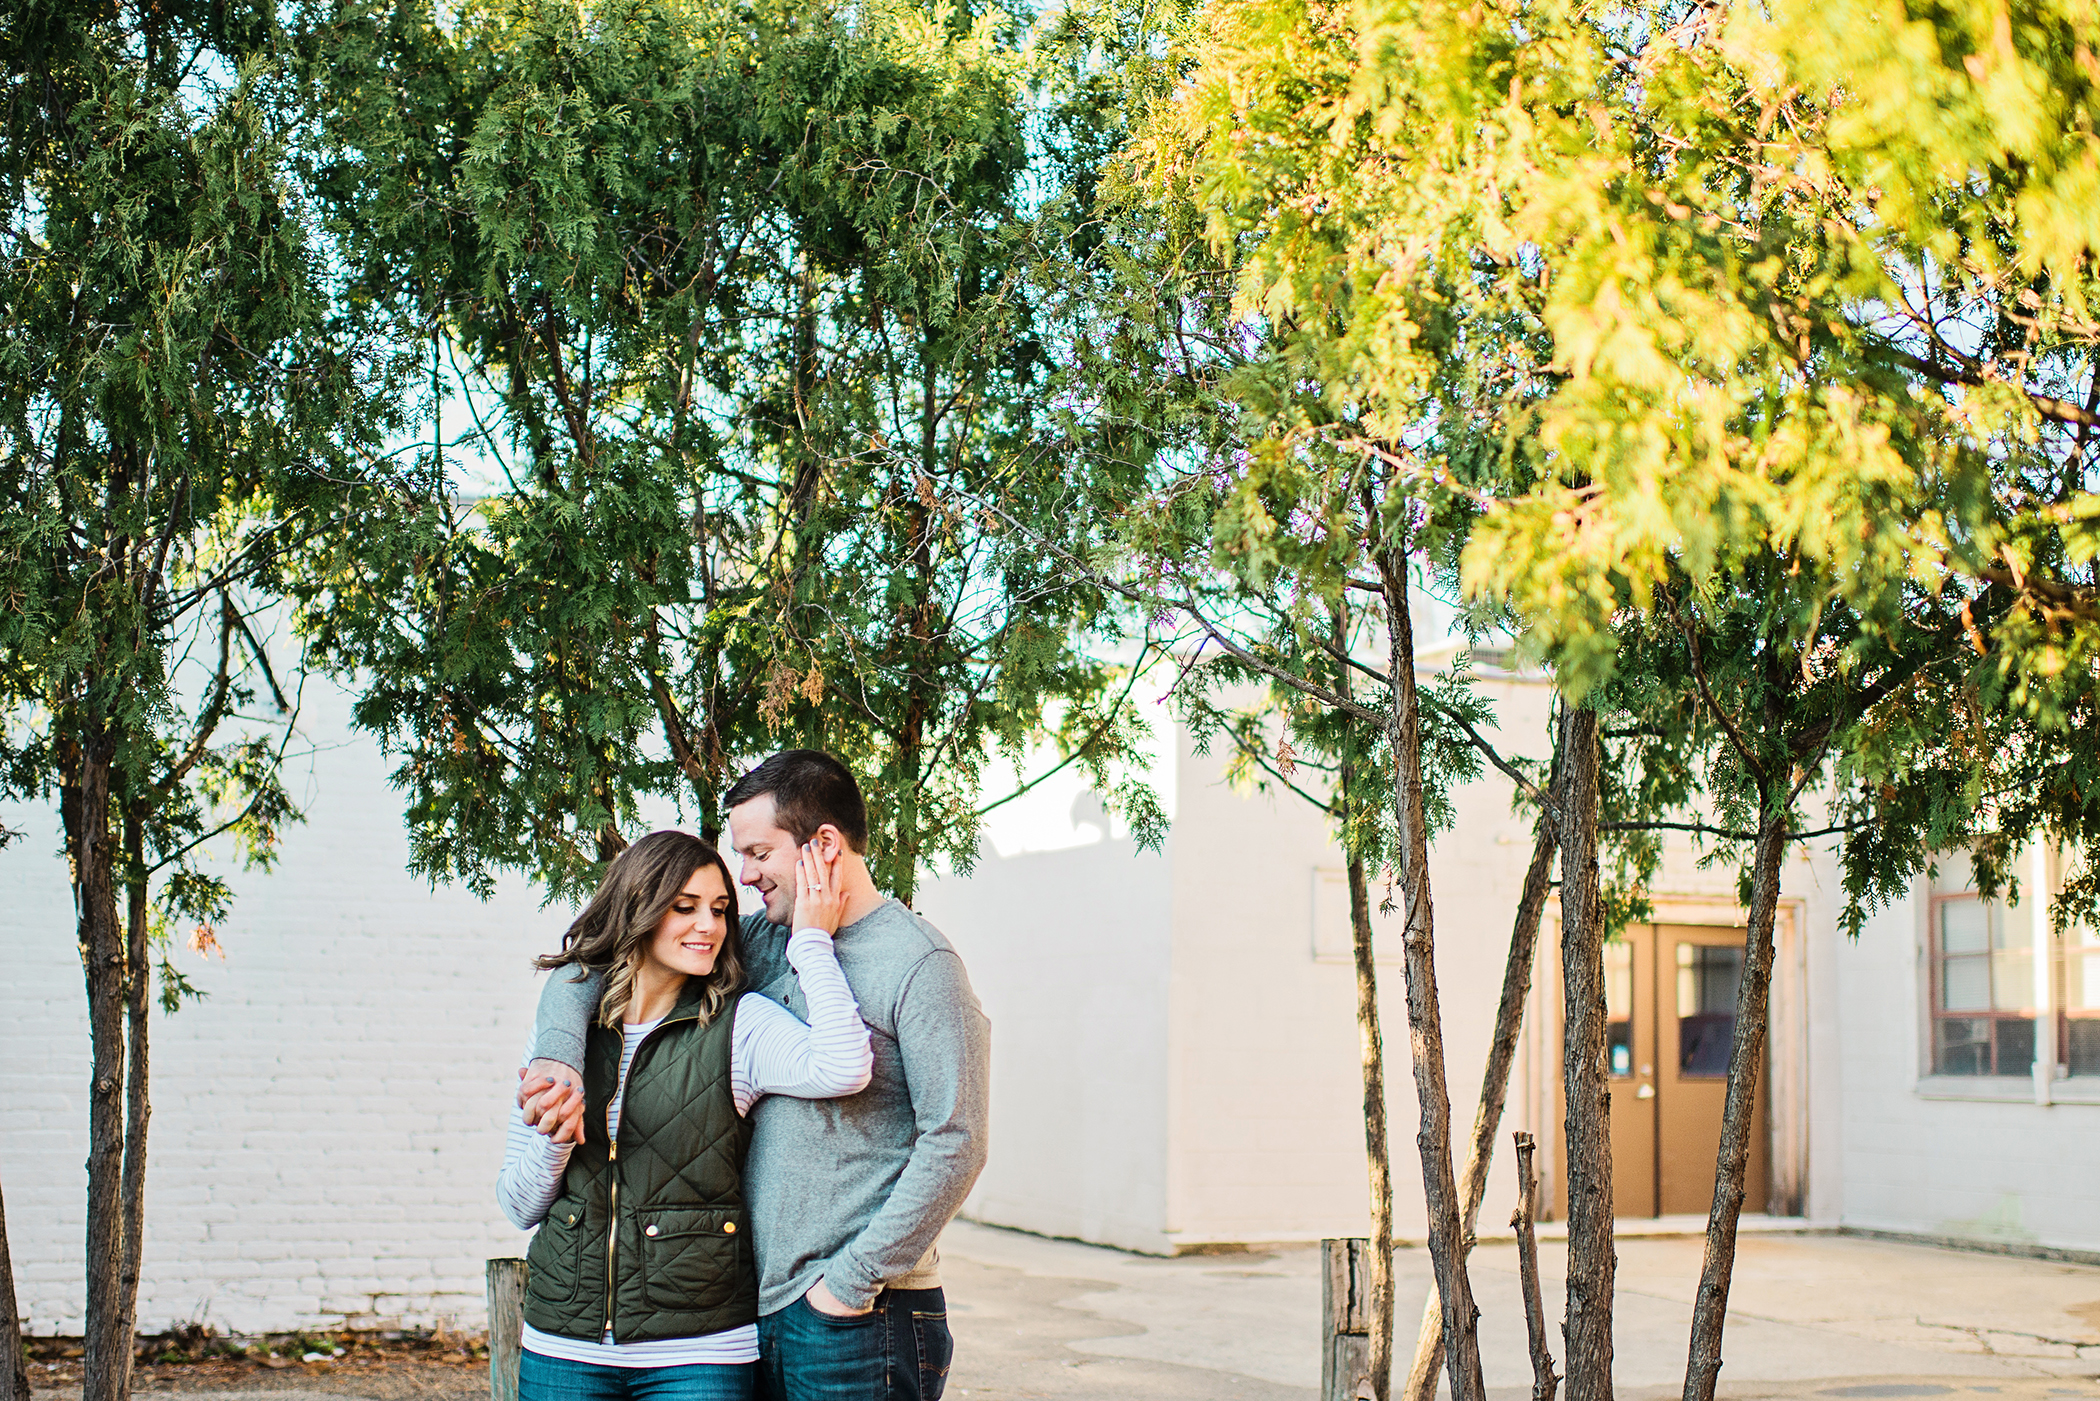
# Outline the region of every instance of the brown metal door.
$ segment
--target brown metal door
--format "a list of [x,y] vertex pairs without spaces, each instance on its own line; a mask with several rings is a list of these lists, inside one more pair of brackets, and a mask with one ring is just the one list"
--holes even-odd
[[[1664,926],[1650,931],[1653,941],[1652,975],[1663,1034],[1656,1049],[1655,1149],[1657,1214],[1706,1214],[1711,1207],[1745,937],[1745,930],[1695,926]],[[1769,1136],[1766,1123],[1768,1094],[1759,1083],[1745,1186],[1745,1208],[1764,1211],[1768,1193]],[[1620,1196],[1631,1215],[1635,1196]]]
[[1618,1216],[1651,1217],[1657,1214],[1657,1129],[1656,1052],[1657,1046],[1655,928],[1643,925],[1628,927],[1619,939],[1606,944],[1603,951],[1607,994],[1607,1061],[1610,1077],[1614,1210]]

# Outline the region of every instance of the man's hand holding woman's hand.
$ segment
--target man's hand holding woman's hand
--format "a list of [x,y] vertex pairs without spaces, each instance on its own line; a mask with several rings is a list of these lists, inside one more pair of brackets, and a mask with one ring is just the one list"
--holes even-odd
[[839,928],[845,904],[845,896],[836,877],[836,857],[826,859],[813,843],[805,843],[798,854],[796,870],[796,897],[792,923],[793,929],[816,928],[835,934]]
[[585,1097],[580,1073],[561,1062],[543,1058],[534,1060],[519,1072],[521,1082],[517,1099],[525,1123],[557,1143],[581,1144],[584,1136],[583,1120]]

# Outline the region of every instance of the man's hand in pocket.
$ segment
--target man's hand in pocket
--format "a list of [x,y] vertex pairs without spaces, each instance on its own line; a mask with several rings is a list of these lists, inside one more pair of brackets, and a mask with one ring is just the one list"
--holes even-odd
[[813,1309],[829,1316],[846,1318],[863,1316],[873,1311],[872,1307],[856,1309],[846,1306],[831,1293],[824,1280],[820,1278],[807,1293],[806,1298]]

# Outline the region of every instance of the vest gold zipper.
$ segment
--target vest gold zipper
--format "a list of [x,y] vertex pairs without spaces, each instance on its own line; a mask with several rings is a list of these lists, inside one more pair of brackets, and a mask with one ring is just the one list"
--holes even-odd
[[606,1268],[606,1304],[605,1337],[612,1338],[615,1291],[615,1264],[618,1230],[618,1207],[617,1138],[613,1137],[610,1144],[609,1170],[610,1192],[608,1242]]

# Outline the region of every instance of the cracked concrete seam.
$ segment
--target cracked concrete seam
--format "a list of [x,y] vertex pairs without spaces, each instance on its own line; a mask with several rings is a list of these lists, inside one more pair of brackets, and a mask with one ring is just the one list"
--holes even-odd
[[2001,1352],[1991,1344],[1990,1337],[2024,1340],[2046,1346],[2069,1349],[2067,1353],[2054,1356],[2086,1361],[2089,1357],[2100,1358],[2100,1343],[2050,1337],[2046,1335],[2004,1328],[1950,1324],[1928,1321],[1917,1315],[1914,1320],[1919,1327],[1967,1335],[1976,1341],[1983,1350],[1983,1355],[2018,1358],[2021,1354]]

